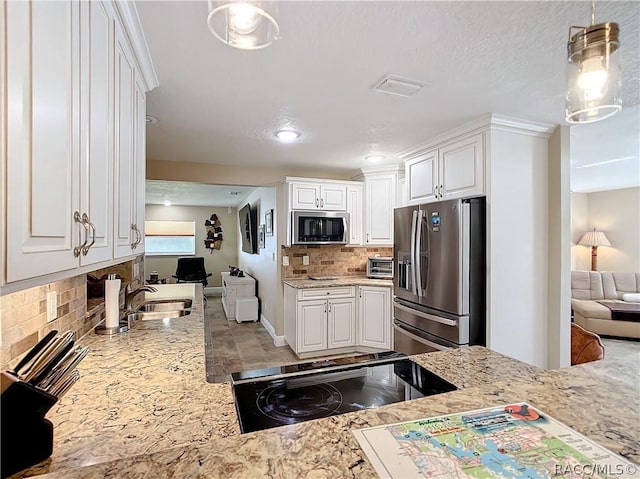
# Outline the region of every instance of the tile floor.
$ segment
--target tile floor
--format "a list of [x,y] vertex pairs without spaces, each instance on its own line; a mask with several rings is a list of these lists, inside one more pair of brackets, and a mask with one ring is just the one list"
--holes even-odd
[[229,381],[229,375],[234,372],[249,370],[299,362],[293,352],[288,346],[280,347],[274,346],[272,338],[260,322],[248,322],[240,324],[234,321],[228,321],[224,314],[220,297],[209,297],[205,311],[205,333],[207,376],[207,382],[224,382]]
[[[640,355],[640,345],[640,341],[626,340],[606,338],[600,338],[605,348],[605,356],[604,360],[613,360],[625,358],[635,355]],[[640,363],[640,356],[639,357],[639,365]]]

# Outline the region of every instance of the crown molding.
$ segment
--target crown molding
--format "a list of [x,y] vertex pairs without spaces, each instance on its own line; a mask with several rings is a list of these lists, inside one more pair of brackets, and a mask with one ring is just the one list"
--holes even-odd
[[404,161],[412,158],[425,152],[433,149],[444,143],[454,141],[468,136],[486,131],[503,131],[545,138],[549,137],[558,125],[530,121],[506,116],[489,113],[469,122],[440,134],[426,141],[419,143],[396,154],[397,157]]
[[113,1],[125,31],[130,43],[144,82],[146,91],[150,91],[157,87],[159,83],[142,27],[137,10],[133,1],[123,1]]

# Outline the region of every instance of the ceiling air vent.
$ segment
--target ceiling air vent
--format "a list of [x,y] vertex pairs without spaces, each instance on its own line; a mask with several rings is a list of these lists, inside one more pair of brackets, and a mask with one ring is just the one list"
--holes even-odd
[[406,97],[415,95],[425,84],[425,83],[392,75],[386,75],[372,87],[372,90],[388,94]]

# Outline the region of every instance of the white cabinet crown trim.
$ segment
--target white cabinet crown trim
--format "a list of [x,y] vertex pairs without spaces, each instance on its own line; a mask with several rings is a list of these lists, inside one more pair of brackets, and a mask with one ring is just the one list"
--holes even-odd
[[114,4],[120,17],[131,46],[145,85],[145,90],[150,91],[157,87],[159,83],[142,27],[134,1],[115,1]]
[[487,130],[491,128],[498,131],[507,131],[539,137],[548,138],[556,127],[556,125],[525,120],[490,113],[465,124],[410,147],[398,153],[397,157],[405,161],[421,155],[433,149],[438,148],[441,144],[464,138]]

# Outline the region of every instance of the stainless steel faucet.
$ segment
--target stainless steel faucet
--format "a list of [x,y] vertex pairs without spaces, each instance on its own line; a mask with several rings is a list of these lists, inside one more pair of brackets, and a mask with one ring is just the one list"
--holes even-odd
[[144,292],[155,292],[159,291],[155,287],[146,285],[136,289],[134,291],[130,291],[130,283],[125,289],[125,304],[126,312],[136,312],[133,309],[131,304],[133,300],[139,293]]

